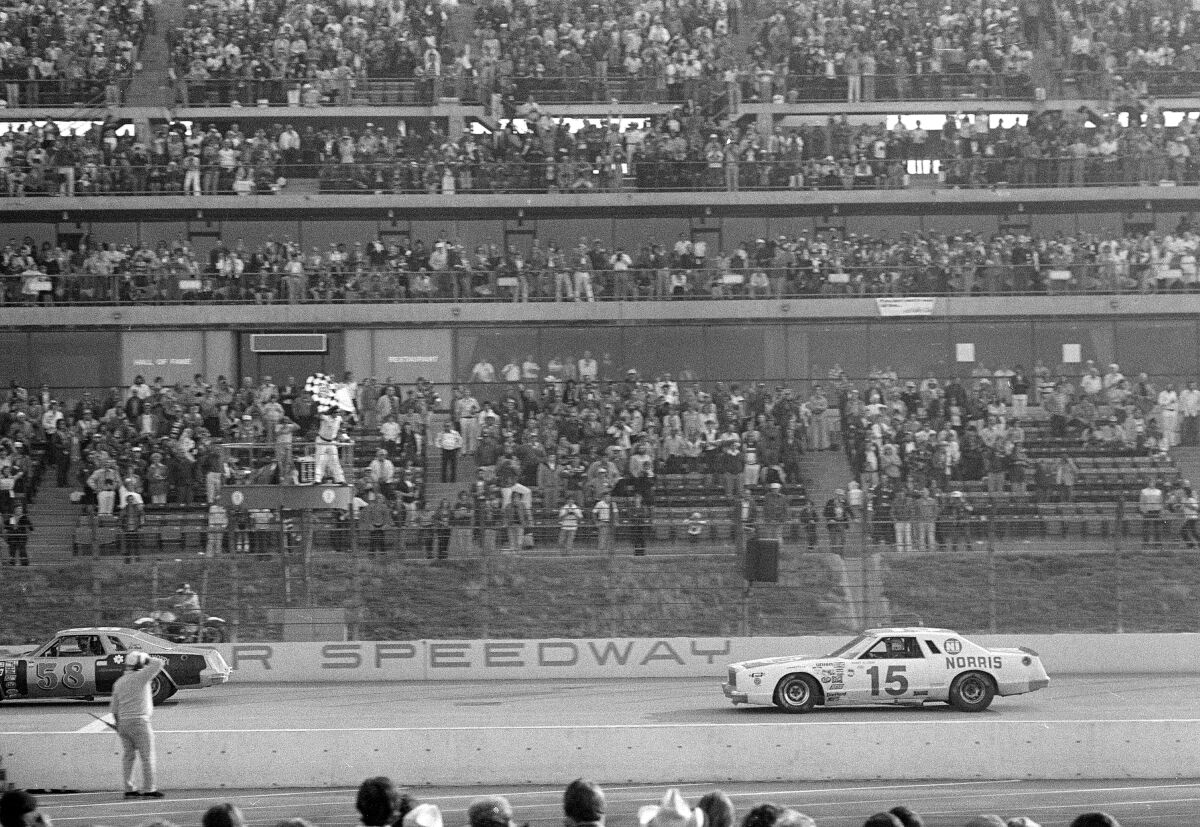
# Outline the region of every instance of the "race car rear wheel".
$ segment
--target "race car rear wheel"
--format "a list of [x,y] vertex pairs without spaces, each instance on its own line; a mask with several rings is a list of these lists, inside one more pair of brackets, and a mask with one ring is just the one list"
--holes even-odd
[[961,711],[968,712],[982,712],[989,707],[995,695],[995,686],[990,676],[977,672],[969,672],[958,675],[952,683],[949,692],[949,701],[952,706]]
[[796,713],[802,713],[810,711],[816,703],[820,692],[819,684],[811,676],[803,674],[790,674],[781,679],[776,688],[774,698],[775,704],[786,711]]
[[154,705],[159,705],[175,694],[176,688],[173,682],[162,674],[155,676],[151,683],[152,701]]

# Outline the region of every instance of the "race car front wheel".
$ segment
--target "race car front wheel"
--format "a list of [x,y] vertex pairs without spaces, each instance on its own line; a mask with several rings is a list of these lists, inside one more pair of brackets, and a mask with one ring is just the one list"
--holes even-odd
[[792,674],[784,677],[777,685],[774,698],[776,705],[788,712],[799,713],[807,712],[812,709],[817,700],[820,689],[818,684],[811,676],[802,674]]
[[961,711],[968,712],[982,712],[989,707],[995,695],[995,688],[991,678],[983,673],[969,672],[957,676],[952,683],[949,692],[949,701],[952,706]]

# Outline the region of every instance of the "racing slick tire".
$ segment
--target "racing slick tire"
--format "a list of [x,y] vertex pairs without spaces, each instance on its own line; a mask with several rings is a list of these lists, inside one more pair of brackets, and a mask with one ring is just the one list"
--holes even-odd
[[821,691],[819,685],[815,679],[807,674],[788,674],[778,682],[774,695],[774,701],[776,705],[787,712],[796,713],[804,713],[810,711],[816,704]]
[[155,706],[160,705],[175,694],[177,690],[176,686],[173,681],[164,672],[160,672],[151,682],[152,701]]
[[983,673],[977,672],[969,672],[958,675],[952,682],[949,692],[949,704],[960,711],[969,712],[982,712],[989,707],[995,695],[995,686],[991,677]]

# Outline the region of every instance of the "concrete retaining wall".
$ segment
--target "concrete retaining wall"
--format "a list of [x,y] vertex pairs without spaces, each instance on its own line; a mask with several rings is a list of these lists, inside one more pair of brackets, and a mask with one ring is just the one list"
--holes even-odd
[[[234,682],[285,682],[668,677],[719,677],[728,662],[778,655],[823,654],[846,642],[846,636],[804,637],[615,639],[363,642],[351,643],[229,643],[218,647],[235,670]],[[1193,673],[1200,669],[1200,634],[1151,635],[1147,634],[1068,634],[975,636],[970,639],[992,647],[1027,646],[1039,651],[1050,675],[1101,673]]]
[[[292,787],[352,786],[380,772],[404,780],[405,786],[561,783],[580,774],[604,782],[652,783],[793,780],[1052,778],[1155,778],[1200,776],[1200,721],[1064,721],[1060,722],[940,721],[916,724],[878,722],[822,724],[818,719],[798,723],[707,725],[462,729],[158,732],[160,784],[166,789],[265,786]],[[113,734],[4,733],[1,751],[11,780],[20,786],[119,789],[119,758]]]

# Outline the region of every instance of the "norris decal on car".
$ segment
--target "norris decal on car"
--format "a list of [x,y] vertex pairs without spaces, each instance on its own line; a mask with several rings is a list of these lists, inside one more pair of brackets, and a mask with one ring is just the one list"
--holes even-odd
[[960,656],[956,657],[945,657],[946,669],[965,668],[983,668],[1002,669],[1003,659],[999,656]]

